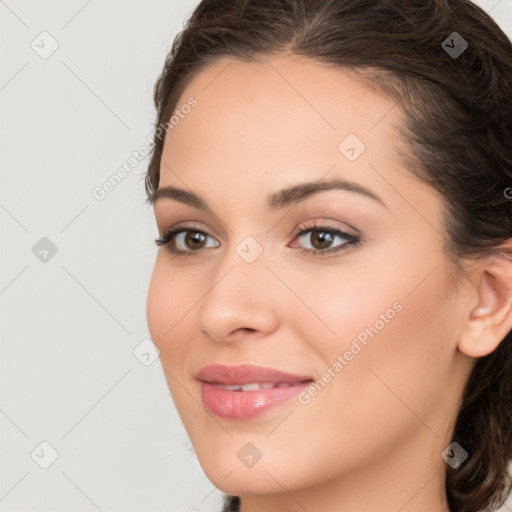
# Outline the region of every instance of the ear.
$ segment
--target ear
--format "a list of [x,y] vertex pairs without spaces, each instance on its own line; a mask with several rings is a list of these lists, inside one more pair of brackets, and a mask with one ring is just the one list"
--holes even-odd
[[477,296],[477,300],[468,313],[467,321],[460,335],[458,346],[460,351],[471,357],[483,357],[494,351],[512,328],[512,238],[494,250],[492,255],[487,257],[475,290]]

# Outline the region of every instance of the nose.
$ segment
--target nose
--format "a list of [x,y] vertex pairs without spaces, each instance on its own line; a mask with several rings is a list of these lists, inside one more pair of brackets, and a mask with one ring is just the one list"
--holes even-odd
[[282,293],[278,286],[278,282],[272,272],[267,268],[263,258],[259,259],[252,263],[245,262],[235,252],[234,257],[225,260],[209,286],[209,290],[200,303],[198,311],[199,315],[199,324],[203,333],[216,342],[228,343],[247,338],[254,339],[267,336],[277,329],[279,322],[279,313],[277,305],[279,301],[278,293]]

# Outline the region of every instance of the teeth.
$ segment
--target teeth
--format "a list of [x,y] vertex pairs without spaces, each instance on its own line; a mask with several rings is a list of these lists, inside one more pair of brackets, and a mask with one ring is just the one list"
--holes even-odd
[[249,391],[265,389],[269,389],[274,386],[270,383],[266,383],[271,385],[267,387],[264,387],[265,383],[259,384],[261,383],[247,383],[249,384],[245,384],[240,387],[242,391]]
[[287,387],[296,383],[277,383],[268,382],[264,383],[249,383],[242,385],[228,385],[217,383],[212,384],[222,389],[233,391],[249,391],[270,389],[275,387],[279,388],[283,387]]

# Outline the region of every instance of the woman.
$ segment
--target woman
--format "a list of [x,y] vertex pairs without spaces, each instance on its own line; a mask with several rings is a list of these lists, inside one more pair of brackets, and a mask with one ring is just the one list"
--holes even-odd
[[507,466],[512,457],[512,44],[488,15],[467,0],[430,0],[420,3],[378,0],[203,0],[176,39],[155,87],[156,120],[153,152],[146,179],[148,202],[153,205],[160,245],[149,288],[147,308],[149,330],[158,349],[170,392],[205,474],[226,496],[224,511],[330,511],[473,512],[498,509],[511,491]]

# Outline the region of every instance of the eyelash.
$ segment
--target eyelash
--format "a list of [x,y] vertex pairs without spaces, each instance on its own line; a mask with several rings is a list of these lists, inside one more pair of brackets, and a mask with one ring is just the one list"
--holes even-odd
[[[313,249],[307,249],[301,248],[300,251],[307,254],[312,254],[316,257],[329,257],[345,251],[350,247],[356,247],[362,242],[358,236],[349,234],[331,226],[320,225],[314,224],[305,226],[295,235],[294,240],[309,232],[325,232],[335,236],[337,235],[347,240],[347,242],[335,248],[323,250]],[[202,251],[196,250],[182,251],[175,248],[171,243],[178,234],[182,232],[188,232],[199,233],[205,236],[210,236],[207,232],[199,228],[191,227],[181,227],[171,229],[155,240],[157,246],[165,245],[170,252],[175,256],[180,257],[186,257],[195,256]]]

